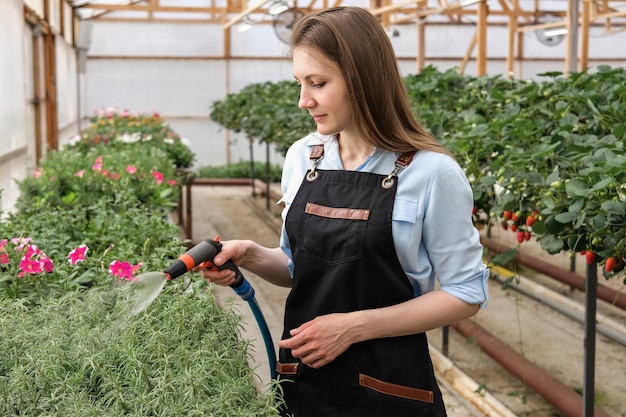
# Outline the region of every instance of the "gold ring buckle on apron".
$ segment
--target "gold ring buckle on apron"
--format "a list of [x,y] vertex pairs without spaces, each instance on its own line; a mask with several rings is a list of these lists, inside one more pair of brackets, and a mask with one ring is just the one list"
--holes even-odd
[[386,177],[382,180],[381,185],[383,188],[388,189],[392,187],[395,183],[395,179],[401,170],[407,167],[410,163],[416,151],[410,151],[402,154],[396,159],[395,163],[395,167],[391,173]]
[[312,165],[311,170],[307,173],[306,178],[309,181],[315,181],[319,175],[319,173],[315,171],[319,162],[323,159],[324,151],[324,145],[314,145],[311,152],[310,157],[311,162],[312,160]]

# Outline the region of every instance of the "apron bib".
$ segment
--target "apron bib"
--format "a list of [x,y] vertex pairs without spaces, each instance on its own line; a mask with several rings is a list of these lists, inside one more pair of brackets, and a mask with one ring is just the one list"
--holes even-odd
[[[397,304],[414,298],[413,289],[397,258],[392,236],[392,212],[397,185],[397,171],[409,163],[412,155],[402,155],[396,163],[396,169],[388,176],[364,172],[315,170],[324,148],[320,144],[312,153],[313,167],[307,174],[288,212],[285,225],[290,242],[295,266],[292,289],[286,301],[283,339],[291,337],[288,331],[320,315],[378,308]],[[310,368],[292,357],[290,350],[280,349],[277,367],[284,406],[281,410],[281,416],[310,417],[446,417],[445,409],[432,367],[425,333],[414,335],[372,340],[355,344],[333,361],[319,369]]]

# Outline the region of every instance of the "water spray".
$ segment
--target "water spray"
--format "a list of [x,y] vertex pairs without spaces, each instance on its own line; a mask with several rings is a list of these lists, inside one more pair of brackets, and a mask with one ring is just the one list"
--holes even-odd
[[[229,269],[235,272],[235,280],[230,286],[240,298],[247,302],[256,320],[264,340],[272,379],[276,379],[276,355],[273,342],[267,323],[255,298],[255,293],[254,289],[231,259],[217,267],[213,262],[216,255],[221,251],[222,245],[218,237],[212,240],[205,240],[192,247],[175,261],[162,273],[146,273],[146,279],[140,280],[147,284],[150,280],[156,282],[155,287],[148,298],[135,309],[135,313],[144,309],[151,303],[158,294],[167,280],[175,279],[197,267],[218,270]],[[166,279],[161,278],[162,282],[158,283],[158,277],[166,276]]]

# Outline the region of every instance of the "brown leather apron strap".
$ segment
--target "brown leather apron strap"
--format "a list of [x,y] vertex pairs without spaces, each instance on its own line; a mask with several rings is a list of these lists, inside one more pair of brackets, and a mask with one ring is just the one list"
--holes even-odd
[[276,370],[279,374],[286,375],[296,375],[297,373],[297,369],[299,365],[299,363],[287,363],[277,362],[276,366]]

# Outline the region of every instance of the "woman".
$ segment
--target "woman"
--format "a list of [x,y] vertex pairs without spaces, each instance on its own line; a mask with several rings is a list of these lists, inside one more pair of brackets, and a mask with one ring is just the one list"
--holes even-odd
[[[317,123],[317,131],[294,143],[286,155],[282,178],[283,229],[279,248],[267,248],[251,241],[225,241],[214,262],[218,265],[229,260],[277,285],[292,288],[286,302],[284,326],[277,369],[285,403],[283,414],[303,417],[354,416],[446,416],[445,408],[433,373],[425,332],[474,315],[487,301],[488,270],[483,263],[479,236],[471,221],[473,194],[464,173],[446,150],[424,131],[412,115],[391,43],[377,20],[366,10],[354,7],[337,7],[303,17],[292,31],[291,52],[294,76],[301,88],[299,107],[308,111]],[[229,286],[235,277],[231,270],[201,272],[207,280]],[[435,276],[440,284],[435,290]]]

